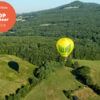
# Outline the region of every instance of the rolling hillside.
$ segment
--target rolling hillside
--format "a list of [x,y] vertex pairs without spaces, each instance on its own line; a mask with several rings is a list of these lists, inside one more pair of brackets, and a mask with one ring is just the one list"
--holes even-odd
[[[32,99],[39,100],[70,100],[64,95],[63,90],[75,90],[73,94],[71,94],[76,96],[82,100],[99,100],[100,98],[92,89],[79,82],[71,72],[74,69],[67,67],[56,67],[55,70],[47,79],[43,80],[38,84],[34,87],[32,89],[26,96],[23,100],[34,100]],[[33,70],[37,67],[33,65],[28,63],[29,62],[24,61],[21,59],[17,57],[9,55],[0,55],[0,98],[3,99],[5,95],[12,93],[15,93],[16,89],[21,87],[23,84],[27,84],[28,81],[26,80],[30,77],[33,77]],[[75,60],[73,61],[78,61],[80,65],[82,65],[89,66],[91,69],[91,76],[95,83],[96,83],[100,84],[99,78],[100,74],[100,61],[82,60]],[[9,65],[9,62],[13,62],[18,64],[19,68],[19,70],[18,72]],[[79,88],[80,87],[82,88]]]
[[82,60],[78,60],[78,61],[80,65],[84,65],[87,66],[91,68],[91,77],[93,78],[93,82],[96,84],[97,82],[100,86],[100,79],[99,81],[100,73],[100,61],[96,61]]
[[[81,87],[80,89],[75,91],[75,92],[72,94],[77,96],[81,99],[79,100],[99,100],[100,98],[100,96],[99,96],[91,89],[78,81],[72,73],[71,74],[72,69],[67,67],[65,68],[66,67],[61,68],[57,67],[59,68],[56,68],[55,72],[49,77],[47,78],[49,79],[44,80],[39,84],[35,87],[33,89],[25,98],[24,100],[68,100],[70,99],[66,98],[62,91],[65,89],[68,90],[74,90],[78,88],[80,85]],[[90,66],[91,70],[94,71],[100,72],[100,65],[100,61],[96,61],[80,60],[76,60],[79,61],[80,65],[83,65]],[[99,74],[95,73],[92,73],[92,77],[93,76],[99,77],[100,75],[100,73]],[[99,78],[92,78],[96,80],[94,81],[99,81]]]
[[[24,61],[21,59],[17,57],[9,55],[0,55],[0,98],[4,98],[5,95],[9,95],[11,93],[15,93],[15,91],[23,85],[28,83],[28,79],[29,77],[33,77],[33,72],[34,68],[35,68],[37,67],[31,64],[26,61]],[[10,64],[14,66],[16,66],[16,64],[18,64],[19,70],[19,72],[18,72],[10,66]]]

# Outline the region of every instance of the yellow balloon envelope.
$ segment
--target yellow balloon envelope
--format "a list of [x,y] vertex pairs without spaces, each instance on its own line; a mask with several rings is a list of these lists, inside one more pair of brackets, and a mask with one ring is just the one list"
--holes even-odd
[[61,38],[61,39],[57,41],[56,46],[56,47],[58,51],[61,55],[61,56],[66,57],[68,57],[73,50],[74,48],[74,42],[69,38]]

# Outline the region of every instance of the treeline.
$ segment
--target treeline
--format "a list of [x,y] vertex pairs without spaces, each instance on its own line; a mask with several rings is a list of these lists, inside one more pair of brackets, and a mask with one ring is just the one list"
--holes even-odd
[[57,68],[62,67],[65,65],[64,62],[65,61],[59,62],[52,61],[50,62],[44,62],[41,66],[40,65],[38,69],[37,67],[34,71],[34,73],[35,77],[36,77],[40,80],[46,79],[50,74],[56,70],[56,66]]
[[89,67],[85,66],[82,66],[78,68],[71,72],[76,76],[77,79],[89,87],[99,95],[100,95],[100,85],[98,84],[94,84],[94,83],[91,77],[90,78],[90,73],[91,69]]
[[[91,70],[90,67],[86,66],[80,66],[78,62],[78,61],[73,62],[71,58],[72,57],[68,58],[67,62],[65,64],[66,67],[69,67],[73,68],[72,73],[74,76],[75,74],[76,79],[85,85],[87,86],[85,87],[90,87],[93,91],[99,95],[100,95],[100,85],[96,83],[96,85],[93,81],[93,80],[90,75],[91,74]],[[72,96],[73,92],[79,89],[84,88],[80,86],[76,89],[74,90],[63,90],[63,92],[65,95],[65,96],[71,100],[76,99],[74,100],[79,100],[77,96]]]
[[21,88],[18,88],[15,93],[10,94],[5,96],[5,100],[22,100],[22,98],[24,98],[27,94],[28,93],[30,92],[33,87],[37,85],[40,81],[37,79],[33,78],[29,78],[29,80],[28,78],[29,84],[25,85],[22,85]]
[[77,96],[72,96],[72,92],[73,93],[81,88],[79,86],[77,89],[73,90],[63,90],[64,95],[70,100],[79,100]]
[[[37,37],[1,37],[0,40],[0,54],[8,54],[17,56],[22,58],[28,61],[33,64],[40,66],[43,62],[55,61],[60,62],[58,61],[63,61],[63,57],[61,57],[61,55],[57,52],[56,47],[56,42],[58,39],[59,38],[55,38],[51,37],[53,38]],[[96,60],[100,59],[100,50],[98,44],[95,43],[91,41],[84,39],[86,40],[83,40],[73,39],[75,43],[75,48],[72,54],[73,58],[80,59],[89,59]]]

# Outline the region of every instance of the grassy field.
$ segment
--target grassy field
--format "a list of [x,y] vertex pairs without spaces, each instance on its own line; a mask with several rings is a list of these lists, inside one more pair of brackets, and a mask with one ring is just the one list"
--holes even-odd
[[44,80],[34,88],[33,89],[26,97],[24,100],[34,100],[32,99],[37,100],[69,100],[67,99],[66,98],[62,91],[65,89],[69,90],[71,89],[75,89],[79,86],[84,86],[79,82],[75,79],[75,77],[69,72],[73,69],[67,68],[58,68],[55,73],[54,73],[47,78],[49,79]]
[[[21,85],[26,84],[27,84],[28,81],[26,80],[30,77],[33,77],[33,72],[34,68],[35,68],[37,67],[17,57],[9,55],[0,55],[0,97],[3,98],[5,97],[3,96],[11,93],[15,93],[15,91],[16,89],[21,87]],[[19,72],[18,72],[10,67],[8,63],[12,61],[16,63],[18,63],[19,68]]]
[[[59,67],[54,70],[56,71],[52,73],[47,79],[43,80],[30,91],[23,100],[70,100],[64,95],[63,90],[74,90],[81,86],[81,88],[80,89],[75,91],[72,95],[75,95],[79,97],[80,99],[81,100],[99,100],[100,98],[93,90],[88,87],[87,87],[83,84],[79,82],[71,72],[74,69],[72,69],[68,67],[64,67],[60,68]],[[14,93],[16,89],[21,87],[21,85],[26,84],[27,84],[28,81],[27,80],[28,78],[33,76],[33,70],[37,67],[17,57],[9,55],[0,55],[0,97],[1,97],[0,99],[4,97],[4,95],[11,94],[9,93]],[[99,75],[100,77],[100,61],[96,61],[82,60],[77,60],[82,67],[82,65],[89,66],[91,69],[91,76],[94,82],[100,84]],[[19,68],[19,72],[18,72],[10,67],[8,63],[12,61],[18,63]],[[76,61],[75,59],[74,61]]]
[[[64,90],[71,90],[71,89],[73,90],[78,88],[78,86],[81,86],[82,88],[74,92],[72,95],[75,95],[79,97],[80,99],[81,100],[100,100],[100,95],[99,97],[96,93],[95,94],[93,90],[87,87],[84,88],[84,85],[77,80],[76,80],[75,76],[71,73],[72,69],[71,68],[67,68],[67,67],[65,68],[57,68],[55,72],[56,73],[54,73],[47,78],[49,79],[44,80],[35,87],[32,90],[23,100],[68,100],[70,99],[66,98],[62,91],[62,90],[66,89]],[[98,70],[98,66],[99,68],[100,66],[97,65],[100,65],[100,62],[98,61],[93,61],[95,62],[89,61],[79,60],[80,65],[87,65],[91,67],[92,70],[92,65],[94,65],[93,67],[93,71],[94,69],[97,70]]]

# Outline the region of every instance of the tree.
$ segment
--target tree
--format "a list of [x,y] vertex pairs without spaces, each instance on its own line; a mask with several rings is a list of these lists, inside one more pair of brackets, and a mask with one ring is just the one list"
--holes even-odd
[[72,65],[73,68],[75,69],[79,68],[79,64],[78,61],[75,61]]

